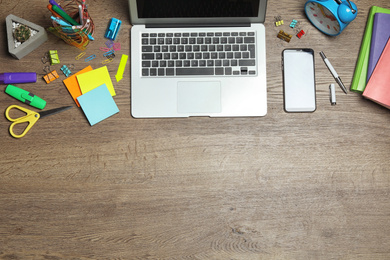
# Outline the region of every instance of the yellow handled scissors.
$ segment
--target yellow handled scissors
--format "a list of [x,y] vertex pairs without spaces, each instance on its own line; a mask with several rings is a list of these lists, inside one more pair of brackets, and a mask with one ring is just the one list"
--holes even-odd
[[[15,105],[11,105],[6,109],[5,114],[6,118],[10,121],[12,122],[9,128],[9,131],[12,136],[16,138],[20,138],[24,136],[38,120],[40,118],[64,111],[72,107],[73,106],[70,106],[62,107],[38,113],[22,107]],[[22,116],[18,118],[11,118],[9,114],[11,109],[17,109],[27,114],[23,116]],[[18,135],[14,133],[13,129],[15,125],[22,124],[23,123],[28,123],[28,124],[22,133]]]

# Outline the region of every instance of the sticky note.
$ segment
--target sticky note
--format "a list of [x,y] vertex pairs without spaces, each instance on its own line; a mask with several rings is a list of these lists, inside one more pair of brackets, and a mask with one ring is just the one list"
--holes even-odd
[[79,102],[81,107],[91,126],[92,126],[101,121],[119,112],[119,110],[106,85],[105,84],[93,89],[82,95],[77,98],[78,102]]
[[76,76],[93,70],[91,66],[88,66],[82,70],[70,76],[64,80],[63,81],[70,94],[74,100],[77,106],[80,107],[79,103],[76,98],[82,95]]
[[80,87],[81,93],[84,94],[93,89],[105,84],[111,94],[111,96],[115,96],[116,94],[106,65],[102,67],[76,76]]

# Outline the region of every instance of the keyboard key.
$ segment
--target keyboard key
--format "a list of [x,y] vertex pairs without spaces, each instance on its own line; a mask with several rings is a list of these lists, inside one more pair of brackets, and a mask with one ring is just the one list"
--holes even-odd
[[150,76],[156,76],[157,74],[157,69],[155,68],[151,68],[150,71]]
[[151,67],[151,62],[149,61],[142,61],[142,67]]
[[142,76],[149,76],[149,69],[145,68],[147,69],[142,69]]
[[248,46],[248,50],[250,53],[250,58],[253,59],[255,58],[255,45],[253,44],[249,44]]
[[153,46],[147,45],[149,46],[142,46],[142,52],[152,52],[153,50]]
[[214,75],[214,68],[177,68],[176,71],[176,75],[210,75]]
[[159,68],[158,71],[158,76],[164,76],[165,74],[165,69],[163,68]]
[[231,67],[227,67],[226,69],[225,67],[225,75],[232,75],[232,68]]
[[145,60],[153,60],[155,56],[153,53],[145,53],[143,54],[142,55],[142,59]]
[[239,66],[255,66],[255,60],[239,60]]
[[147,33],[142,33],[141,36],[144,37],[149,37],[149,34]]
[[172,68],[167,68],[166,71],[166,75],[169,76],[173,76],[174,74],[174,69]]
[[142,38],[141,42],[143,46],[144,45],[148,45],[149,43],[149,39],[147,38]]
[[255,37],[244,37],[244,43],[255,43]]
[[215,75],[224,75],[224,69],[222,68],[215,68]]

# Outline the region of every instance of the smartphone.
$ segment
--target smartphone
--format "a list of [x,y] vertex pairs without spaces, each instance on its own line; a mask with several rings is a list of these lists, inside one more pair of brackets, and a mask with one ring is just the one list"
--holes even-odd
[[284,108],[286,112],[314,112],[316,109],[316,97],[315,76],[314,53],[313,49],[306,48],[302,49],[287,49],[283,50],[282,55],[283,87],[284,85]]

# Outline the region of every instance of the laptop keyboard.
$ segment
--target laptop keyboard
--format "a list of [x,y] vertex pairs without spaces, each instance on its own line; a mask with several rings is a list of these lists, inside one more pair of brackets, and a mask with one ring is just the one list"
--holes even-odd
[[187,76],[205,75],[210,76],[239,76],[256,75],[257,71],[256,64],[256,37],[255,32],[247,31],[249,32],[200,32],[142,33],[141,41],[142,49],[142,76],[146,77]]

